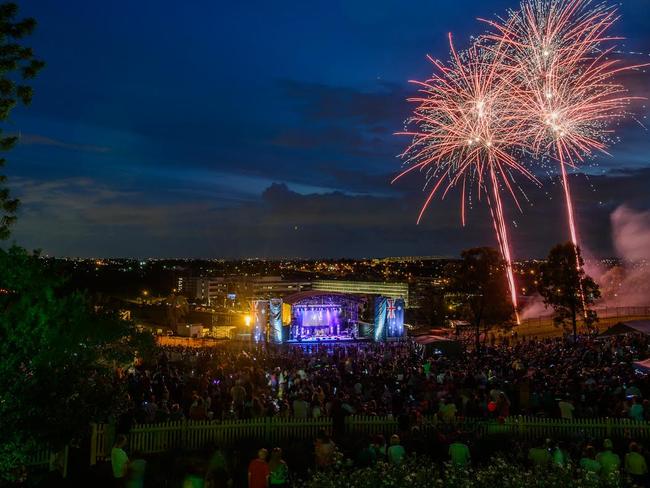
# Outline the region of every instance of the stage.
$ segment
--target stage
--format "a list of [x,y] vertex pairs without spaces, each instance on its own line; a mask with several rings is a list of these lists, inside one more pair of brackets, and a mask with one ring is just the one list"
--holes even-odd
[[284,342],[287,344],[308,344],[312,345],[317,344],[348,343],[366,342],[371,339],[367,337],[362,337],[362,338],[347,336],[329,336],[325,338],[316,337],[312,337],[301,339],[290,339]]
[[284,302],[291,307],[291,317],[289,327],[289,336],[285,342],[298,343],[306,343],[353,341],[359,337],[358,324],[359,310],[362,300],[359,296],[330,292],[307,291],[285,297]]
[[337,344],[361,342],[369,340],[378,341],[387,341],[404,336],[404,299],[378,296],[359,295],[335,292],[306,291],[279,298],[253,301],[251,311],[253,317],[252,340],[256,342],[266,341],[277,344]]

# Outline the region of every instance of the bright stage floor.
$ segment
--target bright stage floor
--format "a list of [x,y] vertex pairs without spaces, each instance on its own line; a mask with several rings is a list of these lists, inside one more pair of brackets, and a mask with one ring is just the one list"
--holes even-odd
[[370,338],[362,338],[346,336],[326,336],[324,337],[312,337],[299,339],[290,339],[284,342],[287,344],[320,344],[343,343],[348,343],[367,342]]

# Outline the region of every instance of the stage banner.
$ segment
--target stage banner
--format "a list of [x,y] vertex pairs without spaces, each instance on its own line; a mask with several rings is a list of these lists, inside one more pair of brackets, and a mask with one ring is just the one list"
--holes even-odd
[[282,319],[283,325],[287,326],[291,324],[292,316],[292,309],[291,305],[287,303],[283,303],[282,306]]
[[374,337],[375,341],[383,341],[389,338],[404,336],[404,300],[385,297],[377,297],[375,300],[375,324]]
[[376,341],[385,341],[386,337],[386,304],[387,298],[379,296],[375,300],[375,316],[374,339]]
[[279,343],[278,344],[283,342],[283,337],[282,333],[283,323],[282,305],[283,305],[282,299],[271,299],[269,302],[269,308],[270,312],[269,317],[270,333],[269,342]]
[[400,298],[396,299],[386,298],[386,311],[387,335],[389,337],[401,337],[405,335],[404,322],[404,300]]
[[267,309],[269,305],[267,300],[256,300],[252,302],[252,314],[254,318],[253,323],[253,328],[251,332],[252,340],[255,342],[262,342],[265,338],[265,332],[268,321]]

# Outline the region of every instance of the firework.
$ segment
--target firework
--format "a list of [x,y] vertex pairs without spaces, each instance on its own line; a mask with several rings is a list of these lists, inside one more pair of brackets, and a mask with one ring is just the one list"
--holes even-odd
[[[605,153],[611,137],[610,123],[627,115],[627,108],[632,100],[623,86],[615,81],[616,75],[622,71],[638,68],[634,66],[619,66],[619,60],[611,59],[614,47],[608,44],[620,38],[608,36],[608,31],[618,17],[615,10],[603,4],[594,4],[589,0],[525,0],[518,11],[511,12],[507,20],[499,22],[485,21],[497,31],[483,37],[496,43],[508,52],[502,57],[506,63],[503,69],[513,71],[517,88],[511,92],[520,98],[519,110],[528,113],[529,123],[526,136],[537,157],[548,156],[559,163],[571,241],[577,249],[579,242],[566,166],[574,168],[597,151]],[[579,266],[578,251],[575,263]]]
[[624,68],[617,68],[617,60],[607,59],[613,48],[602,49],[603,43],[617,38],[606,37],[606,32],[616,19],[615,11],[601,4],[589,9],[590,0],[528,0],[503,23],[486,21],[497,29],[497,34],[484,36],[507,48],[505,69],[514,70],[518,89],[513,91],[519,98],[518,110],[528,113],[530,123],[527,130],[531,145],[537,155],[549,155],[559,162],[565,194],[571,238],[574,244],[578,242],[566,166],[574,167],[595,151],[605,152],[610,132],[608,122],[615,118],[624,117],[631,98],[626,96],[624,87],[611,80]]
[[628,107],[633,99],[616,79],[619,73],[644,66],[621,66],[611,44],[619,38],[609,36],[608,31],[618,18],[615,9],[587,0],[523,0],[519,10],[510,11],[506,19],[484,20],[493,31],[480,37],[471,48],[461,54],[455,50],[450,35],[451,61],[447,64],[431,59],[437,72],[427,82],[413,82],[420,86],[420,96],[409,100],[418,104],[408,125],[412,128],[400,134],[412,136],[412,142],[403,153],[406,168],[394,181],[415,170],[426,172],[428,195],[418,217],[419,222],[435,195],[441,194],[443,199],[453,187],[461,187],[461,218],[464,226],[467,194],[474,188],[480,201],[482,193],[486,196],[500,249],[506,264],[508,281],[515,313],[517,309],[509,233],[504,214],[501,191],[505,188],[521,210],[513,187],[517,173],[537,182],[535,176],[519,162],[530,159],[558,161],[561,175],[571,239],[577,250],[578,238],[567,168],[575,168],[597,152],[605,153],[612,138],[611,123],[626,116]]
[[430,58],[437,72],[426,82],[412,81],[419,86],[420,96],[409,99],[417,105],[409,122],[411,129],[401,133],[412,137],[412,142],[402,154],[406,167],[393,181],[417,169],[426,173],[428,195],[418,217],[419,222],[433,199],[439,193],[443,199],[453,187],[461,187],[461,220],[465,223],[465,203],[469,193],[475,188],[479,201],[483,194],[488,203],[502,256],[506,264],[506,272],[514,310],[517,315],[517,298],[512,267],[511,245],[503,207],[501,192],[505,189],[519,206],[513,186],[514,174],[520,174],[532,180],[536,178],[514,156],[522,147],[518,137],[525,129],[526,120],[520,117],[515,105],[517,101],[506,93],[515,80],[506,81],[515,75],[502,71],[499,46],[492,46],[489,50],[477,43],[465,52],[456,52],[450,34],[451,61],[447,65]]

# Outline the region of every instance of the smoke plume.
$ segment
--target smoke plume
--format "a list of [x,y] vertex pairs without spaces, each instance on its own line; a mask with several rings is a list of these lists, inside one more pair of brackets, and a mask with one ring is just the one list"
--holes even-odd
[[[611,307],[627,307],[650,306],[650,211],[637,211],[622,204],[610,216],[613,246],[620,261],[616,266],[608,266],[598,259],[592,256],[588,249],[582,248],[582,254],[585,261],[585,272],[599,284],[602,296],[595,305],[596,310]],[[545,307],[541,298],[538,294],[529,303],[521,313],[523,319],[549,315],[552,311]]]

